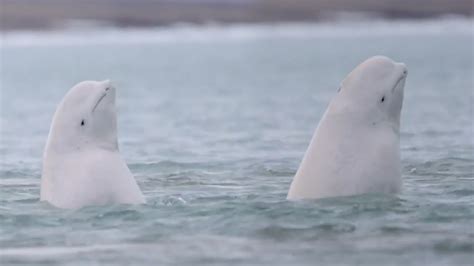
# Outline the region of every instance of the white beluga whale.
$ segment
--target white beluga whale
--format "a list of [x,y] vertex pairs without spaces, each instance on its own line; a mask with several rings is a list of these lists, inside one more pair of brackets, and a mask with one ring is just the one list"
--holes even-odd
[[52,121],[49,134],[43,156],[43,165],[41,183],[41,194],[40,199],[60,208],[78,208],[89,205],[118,204],[139,204],[145,201],[135,179],[119,153],[117,135],[117,122],[115,106],[115,89],[109,81],[84,81],[74,86],[65,96],[57,108]]
[[340,196],[345,196],[369,193],[398,193],[401,188],[401,173],[399,139],[400,117],[403,99],[405,81],[407,74],[407,67],[402,63],[397,63],[384,56],[376,56],[368,59],[356,67],[344,80],[336,95],[332,100],[320,121],[288,192],[287,199],[311,199]]

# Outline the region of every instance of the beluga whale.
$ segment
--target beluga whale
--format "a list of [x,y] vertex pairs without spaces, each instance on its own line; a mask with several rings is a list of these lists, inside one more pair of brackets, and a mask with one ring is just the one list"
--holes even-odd
[[117,121],[115,103],[116,90],[109,80],[105,81],[83,81],[71,88],[61,101],[53,117],[43,156],[40,199],[60,208],[78,208],[90,205],[119,204],[140,204],[146,202],[134,177],[119,152],[117,134]]
[[400,116],[402,107],[407,69],[404,63],[398,63],[385,56],[374,56],[361,63],[344,79],[337,93],[328,106],[317,127],[306,152],[290,186],[287,198],[291,200],[346,196],[369,193],[379,193],[383,194],[396,193],[401,190],[401,170],[399,140],[400,136]]

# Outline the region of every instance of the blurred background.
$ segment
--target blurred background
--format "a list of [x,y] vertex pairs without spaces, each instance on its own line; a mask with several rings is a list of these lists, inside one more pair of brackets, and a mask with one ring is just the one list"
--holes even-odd
[[20,29],[44,29],[59,28],[86,21],[109,25],[124,27],[151,26],[160,26],[183,22],[200,24],[208,23],[266,22],[315,21],[331,20],[352,17],[380,17],[393,19],[408,18],[430,18],[450,14],[473,16],[473,2],[469,0],[324,0],[137,0],[133,1],[123,0],[1,0],[1,29],[5,30]]

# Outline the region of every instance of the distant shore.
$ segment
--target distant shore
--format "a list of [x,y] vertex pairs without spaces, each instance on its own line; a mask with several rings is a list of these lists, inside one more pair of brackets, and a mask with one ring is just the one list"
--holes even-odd
[[416,5],[410,0],[342,0],[322,1],[300,0],[165,0],[137,0],[133,1],[115,0],[82,1],[72,0],[0,0],[0,30],[41,30],[63,28],[73,25],[90,23],[118,27],[145,27],[160,26],[181,23],[203,24],[210,23],[243,23],[276,22],[321,21],[344,19],[383,18],[389,19],[410,18],[431,18],[446,15],[455,15],[472,17],[474,13],[474,8],[471,0],[417,0]]

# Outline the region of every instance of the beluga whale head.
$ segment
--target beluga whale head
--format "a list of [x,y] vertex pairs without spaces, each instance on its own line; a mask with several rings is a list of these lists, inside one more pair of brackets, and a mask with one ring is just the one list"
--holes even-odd
[[288,199],[296,199],[317,198],[354,195],[368,193],[396,193],[401,190],[400,135],[400,117],[404,94],[404,88],[407,71],[405,64],[396,62],[384,56],[374,56],[364,61],[348,74],[341,84],[338,92],[332,100],[320,121],[291,185],[288,194]]
[[118,150],[117,137],[117,123],[115,103],[115,89],[108,80],[103,81],[84,81],[79,83],[70,89],[57,108],[53,118],[46,147],[46,151],[58,153],[65,153],[72,152],[87,148],[96,148],[110,150]]
[[349,114],[355,117],[363,117],[364,121],[374,125],[381,123],[389,123],[398,133],[400,122],[400,116],[403,100],[405,82],[407,75],[407,67],[402,63],[398,63],[385,56],[374,56],[361,63],[343,80],[336,96],[330,104],[330,109],[333,114]]
[[121,204],[140,204],[146,202],[136,181],[122,157],[118,149],[117,130],[117,121],[115,103],[115,90],[109,81],[84,81],[71,88],[66,94],[55,111],[43,156],[43,163],[40,199],[60,208],[79,208],[90,205]]

